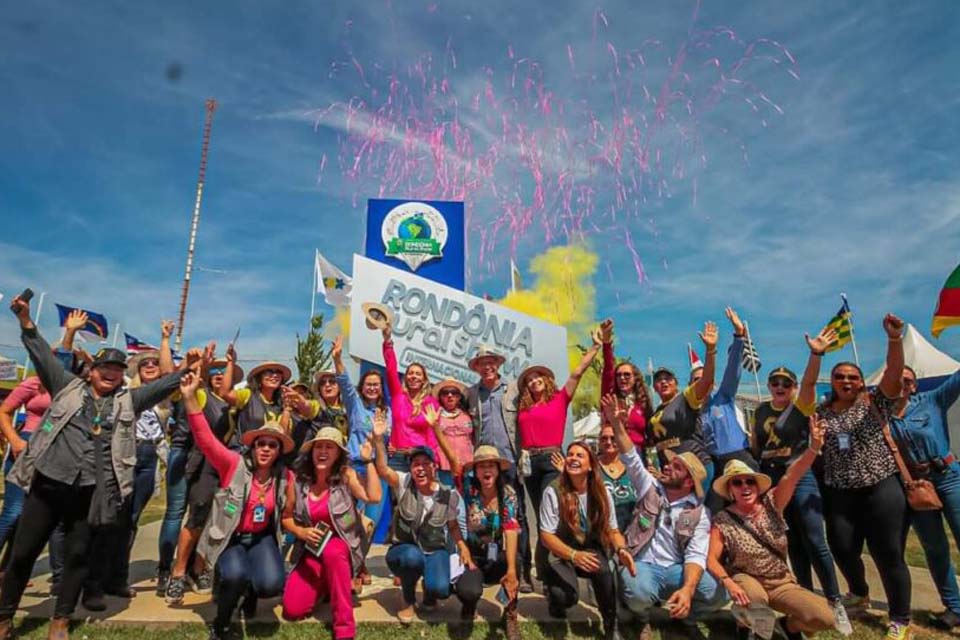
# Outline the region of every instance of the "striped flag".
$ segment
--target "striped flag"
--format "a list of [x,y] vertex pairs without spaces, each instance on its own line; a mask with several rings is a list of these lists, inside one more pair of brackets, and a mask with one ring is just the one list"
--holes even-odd
[[688,355],[690,366],[691,371],[704,367],[704,366],[697,353],[692,347],[690,343],[688,343]]
[[751,336],[747,333],[744,337],[744,344],[741,362],[744,370],[756,374],[760,369],[762,365],[760,357],[752,342]]
[[124,333],[127,354],[130,356],[149,351],[158,351],[159,348],[148,344],[127,333]]
[[837,313],[826,325],[824,330],[833,328],[837,334],[837,340],[824,350],[829,353],[840,349],[852,340],[852,314],[845,296],[841,296],[843,303],[840,309]]

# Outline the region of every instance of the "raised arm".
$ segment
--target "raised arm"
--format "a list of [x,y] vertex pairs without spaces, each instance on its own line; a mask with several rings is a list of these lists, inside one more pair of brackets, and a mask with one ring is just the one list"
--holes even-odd
[[170,320],[161,320],[161,339],[159,351],[159,366],[161,374],[167,374],[172,373],[175,369],[172,352],[170,345],[170,338],[175,327],[175,323]]
[[[346,466],[344,469],[347,485],[353,497],[357,500],[369,504],[379,503],[382,498],[382,486],[374,464],[370,456],[372,452],[368,450],[365,457],[368,461],[366,464],[366,477],[363,483],[352,467]],[[364,446],[368,449],[373,449],[368,441]]]
[[191,371],[187,371],[181,376],[179,386],[188,416],[188,423],[196,445],[217,472],[220,479],[221,487],[227,486],[240,461],[240,455],[227,448],[213,433],[202,411],[201,405],[197,397],[197,392],[200,381],[199,376]]
[[694,385],[694,391],[698,401],[703,402],[708,398],[714,383],[717,348],[718,336],[718,331],[715,323],[709,321],[705,323],[703,331],[698,334],[705,348],[703,375]]
[[61,363],[53,354],[50,346],[40,334],[36,326],[30,317],[29,303],[22,301],[18,295],[11,303],[10,309],[17,316],[21,329],[21,340],[25,347],[43,385],[49,392],[51,397],[55,397],[75,376],[71,373],[65,370]]
[[723,376],[718,391],[719,395],[731,399],[735,398],[740,382],[742,370],[742,358],[744,346],[745,328],[736,311],[730,307],[726,307],[725,313],[733,328],[733,341],[728,351],[728,357]]
[[655,480],[651,473],[646,469],[642,455],[637,449],[627,433],[625,422],[627,413],[613,394],[608,394],[602,398],[601,403],[605,417],[613,427],[618,447],[621,452],[620,458],[633,485],[638,496],[644,496],[654,484]]
[[814,405],[816,401],[816,385],[819,375],[822,358],[826,352],[827,348],[837,340],[837,332],[831,328],[824,328],[815,338],[811,338],[808,333],[804,335],[810,351],[806,367],[802,377],[797,398],[798,404],[803,407],[809,407]]
[[86,325],[88,321],[88,314],[80,309],[74,309],[69,313],[64,326],[65,330],[61,343],[61,347],[66,351],[73,351],[76,333]]
[[711,530],[709,547],[706,564],[707,571],[727,590],[735,604],[746,606],[750,603],[749,597],[746,593],[727,573],[722,563],[722,558],[724,550],[724,543],[722,534],[719,528],[715,526]]
[[593,337],[593,344],[585,352],[582,357],[580,362],[576,368],[570,375],[564,386],[568,396],[572,399],[576,391],[582,377],[596,356],[600,349],[601,344],[596,333]]
[[389,325],[383,329],[383,340],[382,351],[387,374],[386,377],[389,391],[391,398],[397,397],[404,392],[399,376],[398,364],[391,336],[392,334]]
[[376,449],[375,462],[375,467],[378,474],[382,478],[393,488],[398,488],[399,482],[399,477],[397,473],[387,465],[387,459],[388,457],[384,440],[384,436],[388,426],[385,412],[378,410],[372,419],[373,425],[372,437],[374,445]]
[[[952,374],[940,385],[932,392],[935,401],[942,410],[946,411],[955,403],[960,393],[960,368]],[[946,427],[946,421],[943,421],[944,426]]]
[[234,365],[237,359],[237,354],[234,346],[232,343],[228,345],[225,356],[227,363],[217,394],[232,407],[236,407],[238,403],[238,397],[234,388],[235,381],[233,379]]
[[886,361],[886,368],[878,387],[886,397],[891,399],[899,397],[902,389],[902,379],[904,364],[904,356],[902,340],[904,325],[903,321],[893,314],[887,314],[883,321],[883,327],[888,337],[888,341]]
[[773,493],[774,503],[779,512],[783,513],[793,497],[798,482],[810,468],[822,449],[824,436],[824,428],[814,413],[809,419],[809,426],[810,440],[809,445],[801,455],[791,463],[786,472],[777,485],[772,489]]
[[600,326],[602,346],[602,356],[603,360],[601,378],[601,397],[607,394],[615,392],[615,379],[616,361],[612,342],[613,338],[613,320],[608,318],[601,322]]
[[346,374],[346,369],[342,360],[343,338],[342,336],[337,336],[334,341],[332,346],[331,355],[335,368],[335,371],[338,376]]

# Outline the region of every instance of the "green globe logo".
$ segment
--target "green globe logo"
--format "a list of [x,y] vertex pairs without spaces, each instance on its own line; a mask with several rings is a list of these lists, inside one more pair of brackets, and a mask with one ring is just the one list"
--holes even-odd
[[415,214],[415,215],[402,221],[398,227],[397,233],[400,239],[405,240],[426,240],[431,238],[432,234],[431,227],[421,214]]

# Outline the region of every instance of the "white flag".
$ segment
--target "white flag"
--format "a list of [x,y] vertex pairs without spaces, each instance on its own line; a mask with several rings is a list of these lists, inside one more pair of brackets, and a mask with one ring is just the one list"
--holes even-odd
[[332,264],[317,251],[316,258],[315,272],[317,292],[323,292],[326,303],[336,306],[349,306],[352,289],[352,279],[341,270]]
[[511,292],[515,292],[522,289],[522,284],[521,273],[519,269],[513,259],[511,258],[510,264],[511,272]]

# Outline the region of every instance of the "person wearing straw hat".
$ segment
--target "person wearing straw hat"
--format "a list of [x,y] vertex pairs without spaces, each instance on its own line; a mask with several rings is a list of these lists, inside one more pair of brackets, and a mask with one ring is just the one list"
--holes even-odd
[[388,425],[385,414],[381,412],[374,416],[373,440],[376,448],[375,461],[377,471],[397,494],[397,504],[394,512],[391,544],[386,555],[387,567],[400,579],[403,607],[396,615],[402,624],[411,624],[415,618],[416,586],[422,579],[424,592],[422,611],[433,611],[439,600],[449,598],[451,586],[448,541],[456,545],[463,565],[468,569],[475,568],[469,548],[463,539],[458,521],[460,498],[457,491],[441,484],[436,479],[436,455],[434,450],[423,446],[415,448],[410,455],[410,472],[398,471],[388,466],[384,438]]
[[[805,336],[810,352],[802,380],[798,383],[796,373],[781,365],[769,373],[767,386],[771,396],[769,401],[762,402],[753,413],[752,435],[754,456],[760,462],[759,469],[777,485],[791,463],[808,444],[809,418],[816,410],[816,385],[823,353],[836,339],[836,330],[826,329],[814,338]],[[798,583],[810,591],[814,588],[811,567],[815,570],[824,594],[833,607],[838,629],[848,636],[853,630],[843,604],[834,561],[824,531],[823,502],[816,476],[811,468],[799,479],[792,499],[785,512],[790,563]]]
[[246,431],[240,439],[247,451],[242,454],[231,450],[216,438],[205,418],[197,398],[200,376],[190,372],[183,377],[180,386],[188,414],[188,422],[196,444],[217,471],[220,481],[211,512],[198,543],[197,552],[209,566],[213,565],[218,586],[216,614],[209,627],[211,640],[218,640],[226,636],[234,610],[242,598],[244,618],[251,620],[255,615],[258,598],[278,596],[283,589],[285,576],[283,560],[280,551],[281,519],[287,494],[287,486],[294,481],[293,474],[284,467],[280,457],[293,450],[293,441],[278,423],[269,420],[257,428]]
[[[635,564],[635,572],[624,566],[619,570],[622,587],[621,601],[634,613],[646,620],[652,607],[660,605],[668,610],[672,619],[682,621],[694,638],[697,619],[722,607],[726,601],[726,593],[713,577],[705,571],[709,542],[710,520],[709,512],[702,504],[704,494],[703,481],[707,473],[698,456],[681,448],[667,450],[664,455],[667,461],[657,479],[647,469],[642,456],[633,443],[626,429],[627,411],[612,393],[600,401],[606,419],[613,426],[622,461],[639,497],[635,511],[625,531],[625,552]],[[649,625],[645,624],[640,638],[651,638]]]
[[449,486],[459,486],[460,469],[455,467],[465,467],[473,458],[474,450],[472,442],[474,429],[472,419],[465,409],[463,400],[465,388],[463,384],[456,380],[448,378],[434,385],[431,394],[438,400],[440,407],[437,426],[446,442],[447,446],[453,450],[453,458],[446,455],[442,446],[438,458],[439,471],[438,478],[441,482]]
[[76,607],[89,562],[88,549],[92,526],[120,522],[122,502],[133,493],[135,449],[134,421],[137,413],[155,405],[177,389],[180,373],[173,373],[137,389],[124,388],[126,354],[116,349],[102,348],[95,355],[86,380],[64,369],[30,317],[29,303],[16,296],[9,306],[20,323],[21,339],[44,387],[50,392],[52,402],[43,424],[36,430],[23,453],[16,460],[8,478],[27,493],[20,521],[12,543],[11,559],[0,585],[0,640],[12,636],[13,619],[35,563],[58,523],[63,523],[66,534],[64,571],[49,631],[50,638],[67,640],[70,616]]
[[[529,455],[530,473],[524,478],[527,494],[530,498],[537,518],[538,529],[542,529],[539,516],[544,490],[559,475],[551,462],[552,454],[560,452],[563,443],[568,409],[582,377],[600,349],[599,333],[593,335],[593,344],[583,355],[578,365],[561,388],[557,388],[554,374],[547,366],[535,365],[527,367],[518,378],[519,399],[517,417],[517,428],[521,447]],[[541,543],[534,553],[538,576],[542,580],[547,554]]]
[[[301,445],[295,472],[297,482],[287,485],[286,507],[283,514],[283,527],[297,538],[290,557],[292,568],[283,591],[282,614],[286,620],[301,620],[312,612],[321,594],[328,594],[330,598],[334,640],[352,639],[357,635],[351,594],[353,578],[361,567],[370,542],[357,503],[379,502],[381,498],[381,484],[372,460],[368,464],[366,476],[362,481],[350,464],[343,433],[332,425],[322,425],[312,439]],[[366,458],[371,459],[370,442],[365,445]]]
[[469,368],[478,374],[480,380],[465,391],[468,410],[474,423],[473,444],[475,448],[483,445],[494,446],[505,460],[511,463],[509,469],[504,472],[504,481],[514,487],[518,501],[518,516],[521,527],[518,543],[522,559],[519,589],[521,593],[531,593],[535,590],[532,581],[532,554],[526,512],[526,491],[518,472],[517,465],[522,452],[517,433],[517,412],[519,393],[516,383],[507,381],[500,375],[500,367],[505,363],[505,357],[481,344],[468,363]]
[[[218,393],[236,412],[236,429],[237,437],[241,437],[248,431],[258,428],[267,421],[278,421],[286,430],[291,428],[289,413],[284,415],[282,388],[291,377],[292,373],[288,366],[278,362],[268,361],[259,364],[250,371],[247,377],[248,388],[234,390],[233,385],[239,381],[233,379],[234,368],[228,367],[224,373]],[[237,361],[236,349],[232,344],[227,347],[226,358],[231,365]]]
[[520,526],[518,515],[518,500],[513,487],[506,483],[504,474],[511,466],[492,445],[481,445],[464,465],[464,472],[474,471],[466,482],[463,494],[465,517],[465,539],[475,566],[466,570],[456,583],[456,594],[462,604],[461,619],[472,621],[485,585],[501,584],[507,596],[505,611],[508,639],[519,640],[519,626],[517,618],[518,574],[518,537]]
[[[192,446],[189,451],[184,472],[187,482],[187,516],[176,543],[175,561],[167,573],[163,571],[169,551],[162,546],[156,592],[169,604],[178,604],[182,601],[189,582],[196,593],[209,593],[212,587],[213,570],[203,562],[202,556],[192,553],[208,518],[219,483],[219,477],[216,470],[198,447]],[[232,369],[232,379],[243,379],[243,369],[224,358],[215,358],[216,342],[211,342],[205,347],[202,371],[204,385],[196,393],[198,402],[215,437],[233,450],[240,451],[242,446],[236,431],[236,423],[234,411],[226,401],[218,395],[227,368]],[[188,578],[188,565],[190,557],[194,558],[192,576]],[[181,518],[174,518],[179,528]]]
[[[779,623],[784,634],[789,640],[802,640],[802,633],[811,633],[834,628],[836,623],[833,611],[826,599],[799,585],[789,568],[787,560],[787,524],[784,513],[801,478],[807,473],[823,447],[824,428],[814,415],[808,418],[809,432],[809,445],[791,464],[775,487],[769,475],[755,471],[740,460],[729,460],[720,477],[713,482],[713,490],[729,503],[725,509],[714,515],[707,564],[708,571],[725,587],[733,600],[735,618],[749,623],[764,616],[767,607],[787,615]],[[740,629],[741,637],[750,637],[749,629]]]

